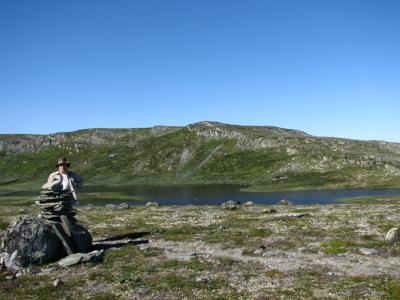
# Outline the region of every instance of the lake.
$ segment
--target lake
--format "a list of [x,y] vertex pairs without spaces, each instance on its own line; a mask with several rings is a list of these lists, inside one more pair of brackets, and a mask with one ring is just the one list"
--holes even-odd
[[[144,197],[145,201],[124,201],[124,198],[111,203],[121,203],[125,202],[131,205],[142,205],[149,201],[154,201],[164,205],[219,205],[223,202],[230,200],[239,201],[243,203],[247,201],[252,201],[258,204],[275,204],[282,199],[289,199],[292,203],[301,205],[312,204],[325,204],[334,203],[338,198],[366,196],[400,195],[400,189],[345,189],[323,190],[302,190],[290,191],[268,192],[249,192],[239,191],[244,186],[234,185],[194,185],[172,186],[162,186],[134,185],[132,186],[119,186],[115,187],[109,186],[91,186],[83,188],[82,191],[87,193],[94,192],[115,192],[124,193],[127,195],[140,196]],[[112,201],[105,200],[100,202],[92,202],[96,205],[104,205]],[[81,205],[91,203],[84,200],[84,194],[81,198]]]

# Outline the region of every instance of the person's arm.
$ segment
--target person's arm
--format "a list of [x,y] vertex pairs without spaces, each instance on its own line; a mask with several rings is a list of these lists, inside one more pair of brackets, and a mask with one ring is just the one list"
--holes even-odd
[[55,175],[54,177],[54,173],[51,173],[48,178],[48,179],[47,183],[51,183],[54,179]]
[[82,187],[84,183],[84,178],[81,176],[75,173],[73,175],[75,183],[75,187],[78,188]]
[[50,189],[51,187],[52,182],[53,182],[55,177],[55,173],[51,173],[48,178],[47,182],[44,184],[43,184],[42,188],[46,189]]

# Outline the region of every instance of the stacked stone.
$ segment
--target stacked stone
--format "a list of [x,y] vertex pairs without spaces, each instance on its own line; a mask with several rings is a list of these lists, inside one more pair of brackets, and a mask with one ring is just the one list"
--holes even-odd
[[76,212],[73,208],[74,199],[72,193],[68,191],[57,191],[42,189],[39,199],[35,203],[42,208],[42,212],[41,216],[48,222],[62,222],[62,216],[66,217],[72,223],[77,223],[75,218]]
[[85,228],[80,225],[76,224],[76,210],[73,208],[74,200],[73,194],[69,191],[44,189],[43,188],[38,199],[35,203],[42,208],[42,213],[38,216],[43,218],[46,222],[52,226],[56,234],[61,241],[68,255],[79,252],[87,252],[91,249],[92,243],[92,238],[89,232]]

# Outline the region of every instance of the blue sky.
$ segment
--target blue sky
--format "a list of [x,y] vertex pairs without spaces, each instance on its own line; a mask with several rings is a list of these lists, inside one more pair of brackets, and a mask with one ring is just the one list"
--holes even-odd
[[365,139],[376,139],[400,142],[400,1],[342,0],[300,0],[186,1],[147,0],[139,1],[43,1],[1,0],[0,5],[0,133],[49,133],[99,127],[149,127],[155,125],[183,125],[204,120],[247,125],[271,125],[302,130],[315,135]]

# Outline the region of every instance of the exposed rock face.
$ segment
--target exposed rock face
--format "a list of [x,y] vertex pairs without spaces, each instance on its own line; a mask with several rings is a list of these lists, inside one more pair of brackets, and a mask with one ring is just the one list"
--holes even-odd
[[65,148],[66,143],[73,144],[73,150],[78,150],[87,144],[95,145],[110,144],[115,144],[119,139],[123,138],[130,137],[129,145],[132,145],[150,136],[155,137],[177,130],[180,127],[166,126],[154,126],[156,127],[145,129],[105,129],[93,129],[81,130],[74,132],[64,132],[46,135],[22,134],[6,135],[8,134],[0,134],[0,151],[8,153],[35,153],[49,149],[51,147],[58,147],[62,146]]
[[4,239],[2,247],[4,252],[8,253],[10,259],[12,255],[13,257],[9,262],[7,267],[13,269],[25,267],[29,265],[42,264],[55,261],[66,255],[65,249],[56,234],[52,226],[44,221],[44,219],[36,217],[21,217],[15,221],[8,230]]

